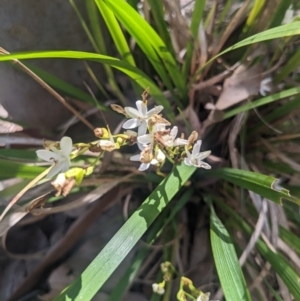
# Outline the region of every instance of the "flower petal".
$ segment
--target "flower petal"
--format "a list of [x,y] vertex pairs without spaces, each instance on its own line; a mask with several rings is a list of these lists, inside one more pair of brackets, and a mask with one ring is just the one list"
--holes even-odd
[[59,155],[51,151],[45,150],[37,150],[36,153],[39,158],[45,161],[52,163],[54,163],[54,161],[58,161],[59,159]]
[[140,167],[138,169],[139,171],[143,171],[148,169],[150,165],[150,163],[141,163]]
[[63,160],[59,162],[60,167],[60,171],[63,172],[65,172],[69,170],[70,166],[70,160]]
[[184,158],[184,163],[189,166],[193,166],[192,165],[189,159],[188,158]]
[[187,145],[188,143],[188,141],[184,139],[178,138],[176,140],[175,138],[174,145],[174,146]]
[[130,129],[135,128],[139,126],[140,126],[141,122],[139,119],[135,118],[131,119],[130,119],[125,122],[122,127],[126,129]]
[[194,158],[199,154],[202,142],[203,141],[199,140],[194,144],[192,152],[192,157]]
[[154,137],[150,134],[144,134],[146,135],[139,136],[137,139],[137,141],[141,144],[148,144],[152,142],[152,137]]
[[147,125],[146,121],[142,120],[139,126],[138,131],[138,136],[144,135],[147,131]]
[[138,110],[140,114],[140,116],[144,117],[145,119],[147,112],[147,107],[145,103],[143,101],[139,100],[137,102],[136,100],[136,105]]
[[137,142],[138,149],[139,148],[142,152],[145,148],[145,146],[143,144]]
[[63,137],[60,141],[60,147],[63,153],[66,157],[69,157],[71,152],[72,152],[72,145],[73,147],[72,139],[69,137]]
[[131,156],[130,159],[132,161],[140,161],[141,157],[141,154],[136,154],[138,155]]
[[211,154],[211,151],[206,151],[204,152],[199,153],[197,156],[193,157],[198,160],[202,160],[207,157]]
[[50,179],[51,178],[57,174],[60,173],[61,169],[61,168],[60,164],[57,164],[53,166],[50,170],[46,177],[46,178]]
[[202,161],[200,161],[199,163],[198,161],[198,166],[196,167],[207,169],[211,169],[211,166],[208,164]]
[[146,117],[148,118],[152,116],[154,114],[159,114],[164,108],[164,107],[160,105],[158,106],[157,106],[147,112]]
[[132,118],[140,118],[141,116],[138,110],[134,108],[130,107],[126,107],[124,108],[128,116],[130,116]]
[[170,132],[170,135],[174,141],[175,137],[176,138],[178,131],[178,127],[176,126],[174,126]]

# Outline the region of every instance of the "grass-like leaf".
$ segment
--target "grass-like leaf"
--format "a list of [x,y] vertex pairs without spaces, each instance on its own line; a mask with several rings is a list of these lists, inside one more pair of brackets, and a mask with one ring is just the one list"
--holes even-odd
[[106,5],[103,0],[95,0],[95,1],[100,12],[108,28],[113,39],[115,45],[120,55],[122,60],[126,61],[130,64],[134,66],[135,66],[135,63],[124,35],[113,13],[112,12]]
[[147,75],[140,70],[131,65],[126,62],[120,60],[109,56],[86,52],[74,51],[38,51],[36,52],[18,53],[7,55],[0,55],[0,61],[7,61],[15,59],[26,59],[49,58],[63,58],[76,59],[89,60],[98,62],[109,65],[121,71],[126,74],[144,89],[148,87],[150,88],[150,93],[155,99],[158,103],[164,106],[167,117],[172,121],[174,117],[174,114],[169,102],[158,87],[154,83]]
[[[256,248],[261,254],[271,265],[274,270],[280,277],[288,288],[291,293],[295,298],[295,300],[300,300],[300,296],[299,277],[295,271],[287,260],[282,254],[278,253],[274,253],[262,239],[258,239],[256,243]],[[236,222],[236,226],[242,228],[243,231],[247,233],[248,236],[252,235],[253,229],[250,225],[233,210],[227,206],[224,202],[218,199],[214,199],[218,205],[222,210],[230,215]]]
[[282,204],[282,199],[285,199],[297,204],[300,205],[300,200],[290,195],[289,191],[283,188],[282,187],[280,191],[276,186],[276,179],[270,176],[265,175],[258,173],[249,171],[230,168],[222,168],[209,172],[209,175],[221,178],[227,181],[236,185],[250,190],[279,204]]
[[213,58],[212,60],[230,51],[249,45],[257,43],[274,39],[279,38],[292,36],[300,34],[300,21],[295,22],[284,25],[278,26],[274,28],[261,32],[243,40],[237,43],[223,51]]
[[226,119],[234,116],[238,114],[266,104],[292,96],[296,95],[300,93],[300,87],[295,87],[297,88],[291,88],[274,94],[256,100],[250,103],[249,102],[236,108],[231,110],[224,113],[224,115],[223,119]]
[[0,158],[0,168],[1,172],[0,175],[0,179],[17,178],[32,179],[34,178],[45,170],[45,168],[44,167],[32,166],[27,165],[23,163],[21,163],[5,160]]
[[129,252],[135,245],[156,218],[162,211],[195,170],[194,168],[183,165],[181,165],[174,168],[173,172],[166,178],[159,185],[127,221],[98,255],[77,280],[57,296],[54,301],[70,300],[74,301],[85,300],[91,300],[93,297],[123,260]]
[[[167,48],[164,42],[154,30],[141,16],[137,11],[132,8],[129,4],[122,0],[101,0],[104,1],[125,28],[136,41],[151,62],[163,81],[170,91],[174,90],[171,88],[170,77],[178,90],[178,94],[181,98],[186,97],[186,87],[180,73],[175,59]],[[177,105],[181,106],[180,101]]]
[[[130,284],[131,284],[138,272],[146,257],[150,250],[148,246],[141,248],[135,256],[131,264],[123,275],[115,288],[110,295],[107,301],[115,301],[122,300],[123,297]],[[150,245],[158,238],[168,224],[172,222],[178,212],[187,202],[190,198],[192,194],[193,190],[187,190],[180,198],[176,204],[171,210],[171,212],[165,211],[168,215],[167,219],[163,212],[155,222],[155,223],[151,228],[150,232],[147,236],[146,242]]]
[[211,243],[213,254],[214,260],[219,278],[225,297],[227,301],[234,301],[239,300],[244,301],[251,300],[251,298],[248,290],[246,284],[234,247],[229,234],[221,221],[216,214],[214,210],[213,206],[211,206],[210,223],[210,233]]

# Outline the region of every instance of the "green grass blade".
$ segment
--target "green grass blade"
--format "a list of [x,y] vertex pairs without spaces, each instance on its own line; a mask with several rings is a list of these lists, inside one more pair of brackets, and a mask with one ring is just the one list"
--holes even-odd
[[252,191],[266,198],[275,202],[275,203],[282,204],[282,199],[285,199],[297,204],[300,205],[300,200],[290,195],[288,190],[282,188],[281,190],[276,190],[275,185],[276,179],[270,176],[265,175],[258,173],[249,171],[230,168],[223,168],[208,172],[207,174],[214,177],[218,177],[236,185]]
[[290,36],[299,35],[300,33],[300,20],[295,22],[284,25],[278,26],[267,30],[251,36],[235,44],[221,52],[212,58],[194,75],[192,81],[191,79],[190,85],[192,85],[195,81],[197,77],[205,68],[207,66],[213,61],[217,58],[221,56],[226,53],[239,48],[257,43],[266,41],[278,38],[288,37]]
[[205,8],[206,0],[196,0],[194,6],[194,8],[191,21],[190,30],[192,37],[192,41],[189,41],[187,47],[184,64],[182,70],[183,77],[185,80],[187,82],[190,69],[191,65],[192,58],[194,50],[194,45],[199,42],[198,37],[198,31],[200,26],[200,22],[202,21],[204,9]]
[[214,260],[221,285],[224,294],[227,301],[234,301],[239,300],[244,301],[251,300],[251,298],[248,290],[246,284],[234,247],[229,234],[221,221],[216,214],[214,210],[213,206],[211,206],[210,223],[210,233],[211,243],[213,254]]
[[[94,37],[87,25],[77,6],[74,2],[73,0],[69,0],[70,3],[75,11],[80,22],[86,34],[92,45],[97,53],[107,54],[105,45],[104,40],[102,36],[102,33],[99,29],[98,32],[95,25],[96,21],[96,16],[94,14],[93,17],[90,9],[89,9],[91,6],[89,1],[86,2],[89,16],[93,22],[90,23],[93,25]],[[105,65],[104,68],[107,76],[107,80],[113,92],[119,99],[122,103],[124,106],[126,103],[126,99],[119,88],[116,82],[114,74],[109,65]],[[95,17],[94,19],[91,18]]]
[[282,82],[287,76],[297,68],[299,67],[300,63],[300,50],[298,47],[295,52],[290,58],[284,65],[276,76],[275,78],[275,82],[278,83]]
[[300,238],[296,235],[290,231],[286,229],[281,226],[280,225],[279,232],[280,236],[282,239],[284,241],[295,251],[300,255]]
[[13,162],[15,161],[4,160],[0,158],[0,179],[17,178],[32,179],[34,178],[45,170],[45,168],[44,167],[32,166],[27,165],[23,163]]
[[151,0],[147,0],[151,8],[151,13],[153,16],[154,21],[158,31],[159,36],[162,38],[167,47],[167,49],[171,52],[173,56],[175,56],[175,52],[173,48],[172,42],[170,36],[167,23],[165,19],[165,14],[163,5],[163,1]]
[[[275,109],[271,112],[268,115],[264,116],[264,121],[269,123],[274,121],[282,117],[288,116],[291,112],[293,112],[299,108],[300,106],[300,96],[297,97],[293,99],[294,100],[289,101]],[[265,125],[264,123],[260,123],[255,126],[251,128],[248,134],[249,136],[257,133],[258,130]]]
[[276,300],[277,301],[284,301],[281,297],[273,288],[267,281],[264,281],[264,282],[267,286],[270,291],[271,291],[273,295]]
[[286,12],[288,8],[289,8],[293,1],[294,0],[282,0],[279,5],[278,5],[275,13],[272,18],[272,20],[269,27],[272,28],[276,26],[279,26],[283,20]]
[[[271,265],[274,270],[280,277],[283,281],[289,290],[291,294],[295,297],[295,300],[300,300],[299,276],[287,260],[282,254],[273,252],[262,239],[257,239],[256,247],[259,252]],[[235,211],[230,208],[223,201],[214,198],[214,200],[222,210],[229,214],[236,222],[236,226],[242,228],[243,231],[247,233],[248,236],[251,236],[253,232],[253,228],[246,223],[244,219],[239,216]]]
[[135,67],[135,63],[124,35],[113,13],[112,12],[106,5],[102,0],[95,0],[95,1],[100,12],[104,20],[113,39],[115,45],[120,55],[122,60],[127,62]]
[[40,51],[36,52],[18,53],[7,55],[0,55],[0,61],[7,61],[15,59],[26,59],[49,58],[63,58],[76,59],[89,60],[98,62],[109,65],[121,71],[126,74],[144,89],[148,87],[150,88],[150,93],[153,97],[159,104],[163,105],[165,109],[165,113],[171,121],[174,119],[174,114],[172,109],[168,100],[161,91],[147,75],[140,70],[130,65],[126,62],[120,60],[109,56],[94,53],[75,51]]
[[231,110],[224,113],[224,115],[223,119],[226,119],[234,116],[238,114],[263,105],[279,100],[292,96],[296,95],[300,93],[300,87],[295,87],[297,88],[292,88],[261,98],[256,100],[250,103],[249,102],[236,108]]
[[135,245],[156,218],[193,173],[196,169],[183,165],[175,167],[172,173],[165,179],[158,186],[137,210],[133,214],[103,249],[77,280],[76,280],[58,296],[56,297],[54,301],[70,300],[74,301],[83,300],[91,300],[93,297],[123,260],[129,252]]
[[[186,87],[181,75],[175,59],[162,40],[150,25],[141,17],[139,13],[132,8],[129,4],[122,0],[101,0],[104,1],[125,28],[136,41],[153,65],[170,91],[172,91],[171,86],[170,77],[178,90],[178,94],[181,98],[186,97]],[[181,104],[179,101],[178,104],[181,108]],[[166,68],[168,72],[164,69]]]
[[249,45],[257,43],[274,39],[279,38],[292,36],[300,34],[300,21],[299,21],[288,24],[279,26],[278,26],[274,28],[264,31],[249,37],[237,43],[223,51],[216,56],[210,60],[210,62],[220,56],[230,51]]
[[265,3],[265,0],[255,0],[254,4],[247,19],[245,28],[243,29],[246,31],[254,24],[263,7]]

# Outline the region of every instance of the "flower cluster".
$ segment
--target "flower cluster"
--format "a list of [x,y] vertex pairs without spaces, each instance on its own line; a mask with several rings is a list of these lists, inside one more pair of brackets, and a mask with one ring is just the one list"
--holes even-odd
[[[44,145],[45,149],[36,152],[39,158],[53,164],[47,176],[50,179],[59,173],[59,179],[53,182],[59,193],[65,195],[68,193],[72,185],[79,185],[84,176],[91,174],[104,152],[110,152],[120,148],[125,145],[130,145],[137,144],[140,151],[139,154],[131,156],[129,160],[140,162],[139,170],[143,171],[149,168],[150,165],[155,165],[158,174],[166,159],[175,165],[181,162],[189,166],[194,166],[200,168],[211,169],[210,165],[202,161],[210,155],[211,151],[200,152],[201,144],[201,140],[198,140],[198,133],[193,131],[190,136],[186,139],[182,136],[178,138],[178,126],[171,127],[171,123],[159,114],[163,110],[163,106],[156,106],[148,111],[146,99],[136,101],[136,108],[128,107],[123,108],[117,105],[111,105],[112,109],[126,116],[127,120],[123,125],[125,132],[115,135],[111,134],[109,128],[97,128],[93,131],[98,140],[88,143],[81,143],[73,144],[71,137],[63,137],[60,142],[45,141]],[[71,168],[71,159],[88,151],[99,153],[99,155],[91,165],[86,168]],[[136,132],[131,129],[137,129]]]
[[[185,164],[190,166],[201,167],[206,169],[210,169],[210,166],[202,160],[209,156],[210,151],[200,152],[201,140],[195,141],[198,135],[194,131],[189,139],[176,138],[178,133],[178,129],[176,125],[171,129],[167,129],[167,126],[170,126],[170,122],[165,119],[159,114],[163,108],[162,106],[158,106],[148,111],[147,102],[143,100],[137,100],[136,105],[137,109],[129,107],[125,107],[124,110],[127,116],[131,118],[123,124],[123,128],[128,129],[138,128],[137,139],[138,146],[141,151],[141,153],[130,158],[133,161],[140,161],[141,163],[139,170],[142,171],[146,170],[150,165],[154,165],[160,168],[164,163],[167,157],[172,162],[180,162],[183,158]],[[190,150],[194,142],[194,145],[191,153]]]
[[[180,278],[179,287],[178,291],[176,295],[178,301],[188,301],[186,300],[195,301],[210,301],[210,293],[204,293],[196,288],[193,284],[192,280],[186,277],[182,276]],[[164,295],[166,283],[171,280],[174,274],[178,274],[174,267],[171,263],[167,261],[161,264],[161,269],[163,276],[163,281],[160,283],[153,283],[152,288],[153,292],[160,295]]]

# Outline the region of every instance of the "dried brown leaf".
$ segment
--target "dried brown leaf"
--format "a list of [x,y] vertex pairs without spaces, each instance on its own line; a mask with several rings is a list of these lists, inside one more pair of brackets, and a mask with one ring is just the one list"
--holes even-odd
[[260,66],[261,65],[257,64],[252,67],[248,69],[245,65],[240,65],[229,78],[227,78],[224,82],[223,90],[216,104],[216,108],[221,111],[226,109],[246,99],[251,96],[259,94],[259,90],[261,81],[262,71]]

